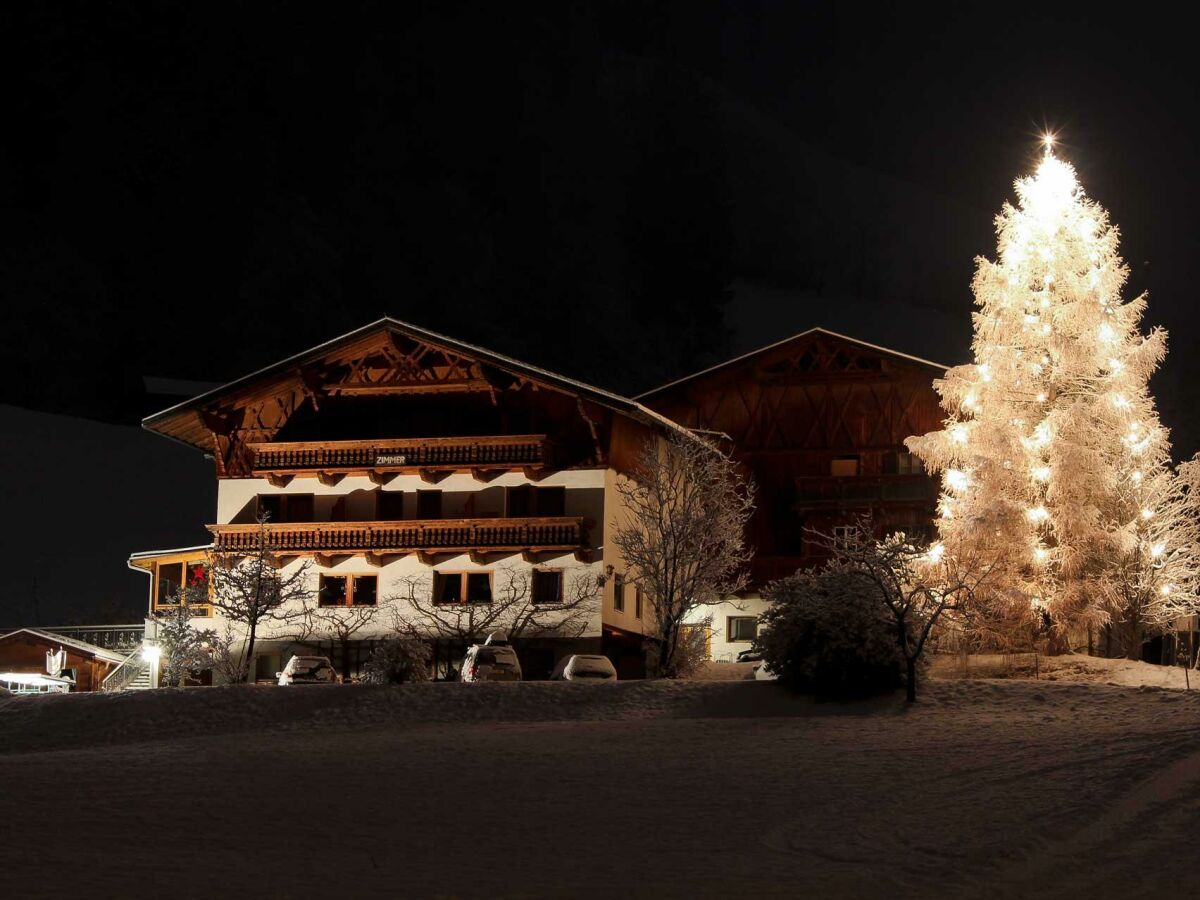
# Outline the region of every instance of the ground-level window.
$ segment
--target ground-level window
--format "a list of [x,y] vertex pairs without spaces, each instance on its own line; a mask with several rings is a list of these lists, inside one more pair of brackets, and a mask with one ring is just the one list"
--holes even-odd
[[491,580],[491,572],[434,572],[433,601],[436,604],[473,603],[490,603],[492,599]]
[[562,591],[563,573],[559,570],[534,570],[532,574],[532,602],[536,604],[553,604],[560,603],[562,599]]
[[376,604],[377,586],[377,575],[332,575],[320,574],[318,601],[320,606],[328,607],[353,605],[358,606],[372,606]]
[[833,527],[833,536],[835,544],[849,548],[857,547],[860,537],[858,526],[851,525],[841,525]]
[[730,616],[727,621],[727,640],[731,642],[738,641],[753,641],[757,635],[757,618],[752,616]]

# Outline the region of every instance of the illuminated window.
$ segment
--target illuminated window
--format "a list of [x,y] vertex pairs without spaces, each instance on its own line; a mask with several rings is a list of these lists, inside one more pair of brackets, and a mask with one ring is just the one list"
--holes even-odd
[[619,574],[614,576],[613,582],[614,586],[613,603],[613,607],[616,612],[623,612],[625,609],[625,580],[623,575]]
[[857,476],[859,473],[859,456],[844,456],[832,459],[830,465],[830,475],[836,477]]

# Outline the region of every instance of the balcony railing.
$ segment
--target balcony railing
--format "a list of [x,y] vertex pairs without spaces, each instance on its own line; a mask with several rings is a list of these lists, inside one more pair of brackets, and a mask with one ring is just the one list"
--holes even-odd
[[[272,552],[282,554],[371,552],[376,553],[492,551],[552,550],[574,550],[582,547],[585,535],[583,518],[557,517],[553,518],[505,518],[360,522],[281,523],[267,526],[268,546]],[[214,537],[214,550],[224,553],[254,552],[259,545],[259,525],[255,524],[209,525]]]
[[391,471],[410,469],[504,468],[545,465],[548,461],[548,443],[545,435],[520,435],[516,436],[499,436],[340,441],[258,443],[248,444],[254,474],[312,472]]
[[832,477],[801,477],[796,479],[797,496],[796,505],[801,507],[827,505],[857,506],[874,503],[933,503],[937,497],[937,485],[927,474],[913,475],[858,476]]

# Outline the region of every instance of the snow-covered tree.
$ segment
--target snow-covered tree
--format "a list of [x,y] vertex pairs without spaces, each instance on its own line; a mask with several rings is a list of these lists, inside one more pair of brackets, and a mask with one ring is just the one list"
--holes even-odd
[[213,634],[210,630],[194,628],[192,621],[191,606],[207,602],[207,583],[180,588],[171,599],[171,605],[156,612],[154,618],[157,625],[157,643],[161,652],[160,663],[160,684],[164,687],[183,686],[189,674],[213,668],[213,659],[211,641]]
[[691,655],[679,653],[686,623],[695,619],[694,612],[723,602],[746,586],[752,552],[744,542],[745,527],[754,507],[754,484],[743,475],[736,461],[698,437],[676,436],[664,441],[647,440],[637,458],[632,478],[619,480],[617,490],[626,514],[612,523],[611,540],[627,564],[631,579],[644,588],[657,632],[657,673],[670,678],[683,673],[681,666]]
[[1167,430],[1160,423],[1147,382],[1167,352],[1164,329],[1139,330],[1147,299],[1121,299],[1128,272],[1118,252],[1118,231],[1103,208],[1084,194],[1071,165],[1053,155],[1050,139],[1034,175],[1016,181],[1017,205],[1006,204],[997,218],[998,259],[978,258],[973,287],[975,297],[973,363],[953,368],[936,385],[948,415],[944,429],[906,442],[931,470],[942,474],[938,527],[947,554],[1001,552],[1005,576],[991,600],[1050,616],[1060,638],[1072,627],[1124,622],[1136,634],[1144,624],[1161,624],[1196,604],[1195,509],[1171,465]]

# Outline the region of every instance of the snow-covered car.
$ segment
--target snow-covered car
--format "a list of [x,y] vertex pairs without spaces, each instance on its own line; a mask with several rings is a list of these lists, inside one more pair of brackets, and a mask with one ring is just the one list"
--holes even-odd
[[560,660],[551,674],[551,680],[574,681],[589,683],[615,683],[618,679],[616,670],[611,661],[603,655],[595,655],[575,654]]
[[512,647],[504,645],[473,645],[468,650],[463,660],[460,670],[462,682],[501,681],[522,681],[522,670],[518,657]]
[[778,675],[771,671],[765,662],[755,668],[754,673],[755,680],[766,681],[774,681],[778,680]]
[[762,650],[747,649],[739,652],[736,657],[736,662],[740,663],[749,662],[756,662],[762,660]]
[[340,678],[327,657],[313,656],[292,656],[281,672],[277,672],[278,686],[285,686],[299,684],[331,684],[340,682]]

